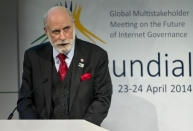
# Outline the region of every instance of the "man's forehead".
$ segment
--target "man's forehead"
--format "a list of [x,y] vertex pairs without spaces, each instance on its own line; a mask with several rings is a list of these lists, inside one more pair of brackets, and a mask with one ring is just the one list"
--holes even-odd
[[73,26],[69,24],[65,25],[60,25],[62,26],[55,25],[49,26],[47,27],[51,30],[58,30],[71,27]]

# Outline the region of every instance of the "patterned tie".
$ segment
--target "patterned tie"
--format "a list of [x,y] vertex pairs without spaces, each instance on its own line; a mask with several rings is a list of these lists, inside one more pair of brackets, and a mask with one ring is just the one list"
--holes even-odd
[[61,80],[64,80],[65,77],[68,69],[67,65],[65,61],[66,57],[67,56],[63,54],[59,54],[58,57],[60,61],[59,69],[59,73]]

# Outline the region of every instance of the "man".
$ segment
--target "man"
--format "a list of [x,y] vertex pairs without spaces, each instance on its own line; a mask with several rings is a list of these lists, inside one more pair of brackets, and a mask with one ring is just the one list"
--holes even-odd
[[102,122],[107,115],[110,106],[112,91],[112,86],[108,66],[108,57],[106,51],[99,47],[90,43],[81,40],[75,37],[75,28],[72,16],[66,8],[58,6],[49,9],[44,19],[44,30],[50,41],[46,43],[36,46],[27,50],[24,55],[22,85],[19,93],[18,108],[20,119],[84,119],[98,125]]

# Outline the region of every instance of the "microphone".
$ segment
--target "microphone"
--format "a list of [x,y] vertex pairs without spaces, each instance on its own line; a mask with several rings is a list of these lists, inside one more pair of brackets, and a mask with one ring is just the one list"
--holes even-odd
[[[7,119],[7,120],[11,120],[13,118],[14,114],[18,107],[18,105],[19,105],[29,97],[33,94],[32,93],[39,87],[35,88],[28,93],[30,94],[26,94],[28,95],[22,97],[18,100],[17,105],[9,115]],[[48,81],[48,78],[45,79],[41,82],[42,84]]]
[[8,117],[7,120],[11,120],[14,115],[15,110],[16,112],[17,107],[17,105]]

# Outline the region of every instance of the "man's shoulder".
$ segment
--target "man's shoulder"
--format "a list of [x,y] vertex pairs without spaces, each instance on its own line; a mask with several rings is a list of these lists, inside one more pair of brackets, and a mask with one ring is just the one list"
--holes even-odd
[[26,50],[26,52],[30,52],[28,53],[32,52],[30,53],[35,52],[44,51],[45,50],[52,47],[50,43],[51,42],[45,42],[47,43],[42,43],[34,46]]
[[81,50],[88,52],[97,53],[106,53],[106,51],[104,49],[97,45],[89,42],[87,41],[82,40],[77,38],[77,42],[76,40],[77,44],[78,48],[79,46],[79,50],[81,47]]

